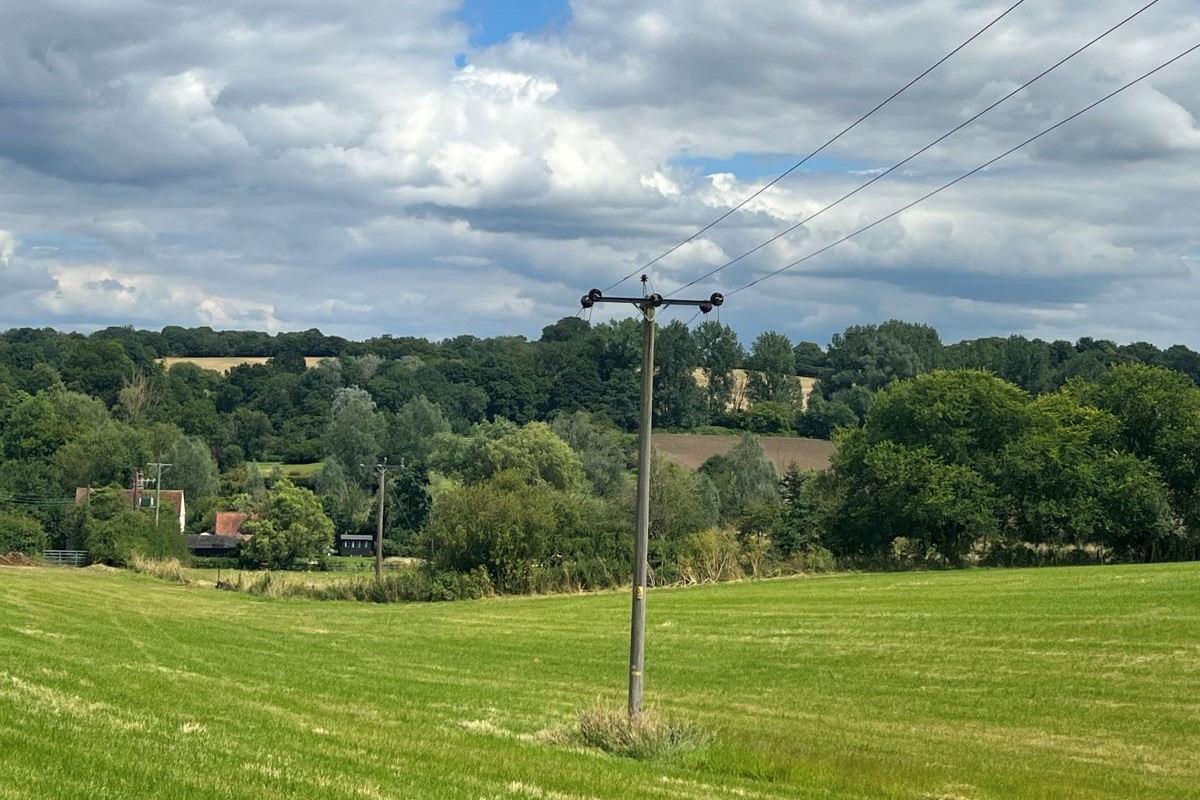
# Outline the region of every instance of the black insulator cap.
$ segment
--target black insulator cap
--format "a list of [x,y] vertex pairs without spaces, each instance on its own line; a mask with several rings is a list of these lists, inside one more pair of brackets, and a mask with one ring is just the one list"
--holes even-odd
[[601,291],[597,288],[593,288],[588,292],[587,296],[593,303],[601,299],[603,295]]
[[581,306],[584,308],[589,308],[593,307],[594,303],[593,299],[589,293],[581,297]]
[[712,305],[718,307],[724,304],[724,298],[723,294],[714,292],[710,297],[710,301]]
[[706,314],[712,311],[713,307],[712,303],[706,301],[699,304],[699,308],[702,313]]
[[664,300],[661,294],[656,293],[649,295],[648,299],[650,303],[653,307],[658,307],[662,306]]

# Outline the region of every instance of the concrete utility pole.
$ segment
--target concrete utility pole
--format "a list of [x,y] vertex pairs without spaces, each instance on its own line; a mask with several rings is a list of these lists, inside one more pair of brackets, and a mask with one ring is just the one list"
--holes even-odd
[[158,526],[161,503],[161,479],[163,468],[170,468],[174,464],[156,462],[152,462],[147,465],[157,469],[155,481],[156,496],[155,503],[155,525]]
[[637,515],[633,572],[633,593],[631,621],[628,715],[632,720],[642,711],[643,689],[645,608],[648,564],[649,495],[650,481],[654,362],[655,320],[657,308],[673,305],[697,306],[704,314],[723,304],[724,296],[715,292],[706,300],[667,299],[658,294],[646,294],[647,275],[642,275],[643,297],[604,297],[600,289],[593,289],[581,298],[582,308],[590,308],[597,302],[616,302],[633,304],[643,315],[641,407],[640,412],[637,496]]

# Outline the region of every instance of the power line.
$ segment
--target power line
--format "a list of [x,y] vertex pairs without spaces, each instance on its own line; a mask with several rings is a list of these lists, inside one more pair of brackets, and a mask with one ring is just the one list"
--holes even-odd
[[653,265],[714,227],[758,197],[770,188],[812,159],[936,69],[999,22],[1026,1],[1018,0],[1016,2],[929,67],[831,138],[762,187],[697,231],[603,290],[607,292]]
[[1200,48],[1199,42],[1174,57],[1120,87],[1024,141],[962,175],[881,218],[850,233],[833,242],[765,275],[726,293],[729,296],[750,288],[778,274],[807,261],[895,217],[934,196],[972,176],[1073,120],[1178,61]]
[[734,258],[674,290],[682,291],[706,279],[743,260],[803,226],[857,194],[929,150],[982,117],[1012,97],[1046,76],[1161,1],[1152,0],[1147,4],[1036,75],[952,129],[852,190],[791,226]]

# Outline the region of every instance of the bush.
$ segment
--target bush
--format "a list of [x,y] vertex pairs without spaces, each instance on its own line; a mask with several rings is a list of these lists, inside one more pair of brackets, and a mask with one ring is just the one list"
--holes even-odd
[[196,568],[211,569],[237,569],[243,566],[242,562],[238,557],[224,556],[193,556],[191,559],[191,565]]
[[728,530],[710,529],[690,536],[686,541],[678,566],[680,577],[683,582],[688,584],[707,583],[729,580],[735,580],[743,576],[740,565],[741,551],[735,532]]
[[20,513],[0,510],[0,553],[20,552],[26,555],[39,555],[48,545],[48,537],[42,526],[36,519]]

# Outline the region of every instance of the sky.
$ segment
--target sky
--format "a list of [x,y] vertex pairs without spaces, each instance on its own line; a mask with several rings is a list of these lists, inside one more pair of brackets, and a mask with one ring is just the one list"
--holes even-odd
[[[278,331],[313,328],[356,339],[372,336],[539,335],[543,326],[578,312],[582,293],[614,284],[742,202],[996,17],[1011,0],[657,0],[529,0],[301,0],[0,0],[0,328],[31,326],[86,331],[118,324],[154,329],[169,325]],[[1012,334],[1074,340],[1082,336],[1200,347],[1200,86],[1200,50],[961,183],[854,238],[743,290],[747,285],[868,225],[994,157],[1200,42],[1200,0],[1163,0],[966,128],[794,232],[681,292],[683,298],[729,295],[718,315],[748,344],[766,329],[822,344],[847,327],[897,318],[935,326],[945,341]],[[955,127],[1144,5],[1146,0],[1029,0],[847,135],[715,226],[646,269],[652,289],[666,295],[784,231]],[[591,310],[593,323],[631,314],[615,303]],[[639,294],[636,276],[609,294]],[[660,318],[690,320],[689,309],[675,308]]]

